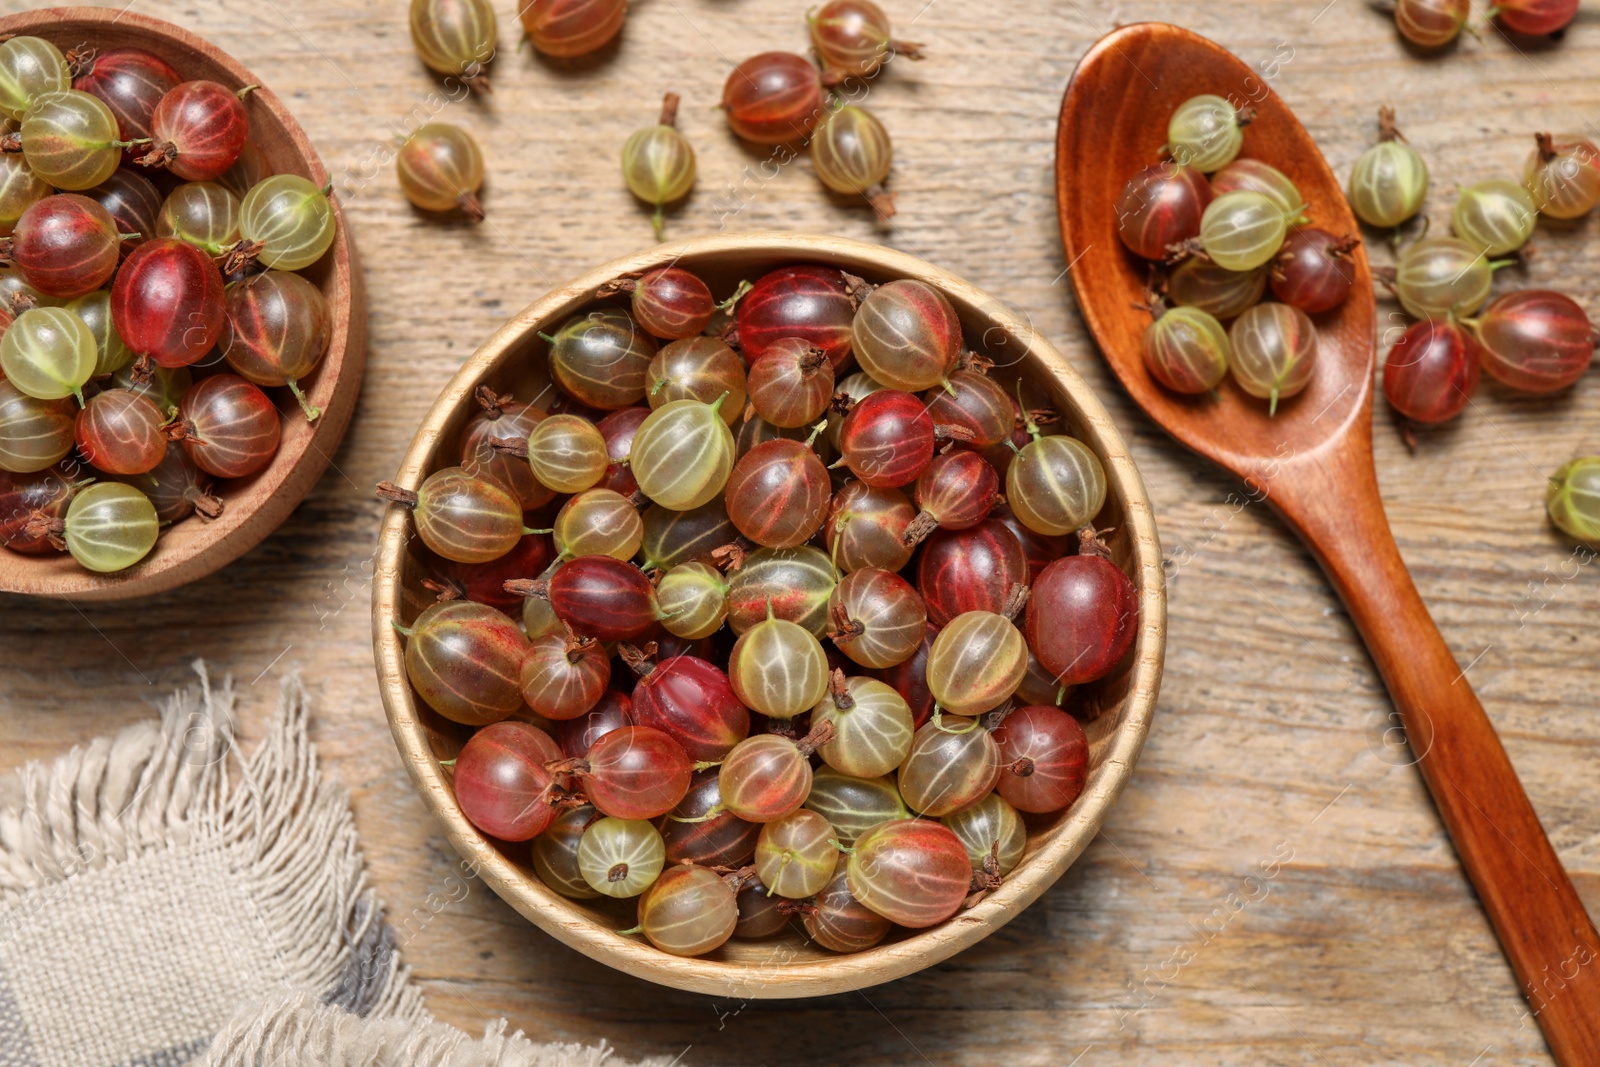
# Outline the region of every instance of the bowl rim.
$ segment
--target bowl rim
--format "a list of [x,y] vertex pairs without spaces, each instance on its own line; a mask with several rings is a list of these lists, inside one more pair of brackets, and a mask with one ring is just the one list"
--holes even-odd
[[862,953],[774,965],[674,956],[560,909],[565,900],[518,869],[463,817],[431,747],[404,668],[402,642],[389,621],[400,616],[400,584],[409,524],[405,508],[389,508],[382,521],[374,566],[372,602],[375,661],[385,710],[400,756],[426,807],[466,863],[508,904],[560,942],[625,973],[671,987],[708,995],[758,999],[793,998],[856,990],[908,975],[956,954],[1008,922],[1058,879],[1089,844],[1125,786],[1148,732],[1162,673],[1166,622],[1165,588],[1158,534],[1143,482],[1110,416],[1088,384],[1051,344],[994,298],[951,273],[896,249],[834,236],[774,232],[708,235],[666,243],[602,264],[539,297],[499,328],[459,369],[425,416],[393,479],[404,488],[418,486],[424,464],[453,415],[496,363],[512,357],[531,332],[593,300],[597,287],[622,275],[666,266],[683,258],[757,252],[799,263],[866,264],[871,272],[925,280],[961,304],[979,309],[1012,337],[1029,337],[1028,351],[1045,365],[1030,369],[1076,409],[1125,512],[1141,615],[1120,723],[1084,792],[1045,846],[1027,858],[996,891],[942,924]]
[[[336,196],[330,196],[335,218],[335,239],[326,257],[328,277],[326,291],[332,328],[327,350],[307,388],[308,398],[323,410],[308,434],[285,435],[277,457],[238,492],[223,496],[230,506],[192,541],[161,551],[122,571],[101,575],[78,567],[50,569],[47,562],[61,559],[0,551],[0,592],[88,601],[123,600],[160,593],[210,575],[249,551],[279,528],[321,478],[348,429],[359,394],[366,361],[366,308],[362,271],[347,218]],[[0,34],[31,34],[58,39],[81,27],[85,33],[125,26],[169,42],[175,53],[198,54],[242,85],[256,85],[248,105],[265,109],[283,129],[288,145],[314,182],[327,187],[331,177],[307,135],[283,101],[230,54],[179,25],[135,12],[101,7],[46,7],[0,16]],[[238,506],[247,495],[250,507]],[[297,405],[288,414],[298,416]]]

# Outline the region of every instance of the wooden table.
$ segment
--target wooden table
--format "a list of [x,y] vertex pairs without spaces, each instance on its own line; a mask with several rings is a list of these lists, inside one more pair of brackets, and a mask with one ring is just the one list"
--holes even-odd
[[[1390,720],[1390,705],[1362,647],[1314,563],[1270,513],[1156,432],[1111,381],[1075,313],[1057,233],[1052,174],[1055,112],[1077,55],[1115,22],[1182,20],[1264,67],[1342,174],[1375,134],[1375,108],[1387,102],[1434,172],[1428,211],[1444,227],[1455,183],[1519,173],[1536,129],[1578,129],[1600,117],[1600,12],[1589,9],[1563,44],[1513,46],[1493,29],[1437,59],[1409,53],[1386,16],[1357,1],[1106,4],[1098,0],[887,3],[899,34],[927,45],[927,62],[894,64],[869,99],[894,136],[900,212],[892,231],[876,231],[865,206],[825,194],[805,158],[767,174],[712,110],[731,64],[764,49],[804,49],[803,0],[638,0],[619,46],[565,65],[511,51],[520,31],[505,3],[493,97],[452,102],[412,55],[401,2],[143,0],[138,10],[182,23],[236,55],[292,104],[332,172],[367,267],[371,344],[367,383],[353,429],[318,488],[279,533],[223,573],[167,596],[124,605],[0,602],[0,767],[12,767],[147,716],[199,656],[238,679],[252,724],[273,705],[277,679],[299,669],[317,700],[313,732],[327,767],[350,787],[369,865],[433,1011],[472,1030],[502,1013],[537,1037],[611,1041],[624,1055],[679,1054],[686,1063],[1239,1064],[1548,1063],[1548,1055]],[[738,1004],[659,990],[592,963],[540,933],[481,887],[455,881],[455,857],[421,809],[389,738],[373,681],[367,582],[380,510],[370,487],[391,473],[433,396],[480,339],[546,287],[651,240],[647,214],[626,195],[616,169],[622,140],[654,117],[666,89],[684,94],[680,123],[700,154],[700,187],[667,230],[788,229],[880,239],[951,269],[1021,309],[1099,387],[1142,467],[1171,560],[1171,635],[1160,712],[1131,786],[1087,855],[1037,905],[973,951],[894,985],[817,1001]],[[1486,380],[1467,415],[1406,450],[1380,401],[1377,462],[1394,528],[1421,590],[1497,724],[1550,833],[1592,911],[1600,911],[1600,815],[1593,792],[1600,741],[1599,569],[1545,522],[1543,479],[1569,457],[1600,451],[1600,387],[1592,378],[1554,401],[1514,397]],[[400,196],[390,169],[395,135],[434,115],[475,131],[490,160],[484,226],[419,217]],[[1562,231],[1540,229],[1540,257],[1498,283],[1561,286],[1598,312],[1596,218]]]

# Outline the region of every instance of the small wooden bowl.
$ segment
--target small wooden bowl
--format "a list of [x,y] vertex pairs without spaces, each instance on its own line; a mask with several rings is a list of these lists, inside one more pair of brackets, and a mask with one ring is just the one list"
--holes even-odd
[[729,998],[791,998],[862,988],[910,974],[965,949],[1005,923],[1054,883],[1089,843],[1128,779],[1149,727],[1161,672],[1165,635],[1165,594],[1157,532],[1141,479],[1102,404],[1064,358],[1001,303],[947,272],[898,251],[835,237],[785,234],[712,235],[661,246],[607,264],[544,296],[496,332],[463,366],[430,411],[397,473],[397,484],[414,489],[433,470],[457,464],[457,436],[477,410],[472,393],[482,384],[529,399],[545,386],[546,345],[538,336],[594,302],[597,288],[620,275],[675,264],[696,273],[721,295],[777,266],[805,262],[837,267],[875,282],[914,277],[941,289],[957,309],[970,344],[1011,362],[995,371],[1008,385],[1019,367],[1027,389],[1062,412],[1060,428],[1090,444],[1106,466],[1110,492],[1098,524],[1108,528],[1113,558],[1135,579],[1142,614],[1135,648],[1115,673],[1083,694],[1098,715],[1087,725],[1092,765],[1085,792],[1067,813],[1030,818],[1027,855],[998,890],[939,926],[921,931],[896,930],[883,944],[856,955],[834,955],[791,933],[768,941],[731,941],[709,956],[685,959],[658,951],[642,938],[614,932],[633,924],[632,903],[572,901],[547,888],[530,866],[530,845],[499,845],[476,831],[459,810],[441,760],[453,758],[472,731],[440,717],[417,698],[405,675],[402,642],[391,623],[408,623],[434,598],[421,585],[427,554],[413,539],[406,509],[393,507],[383,522],[373,588],[374,644],[383,700],[401,756],[425,802],[455,847],[497,894],[552,936],[589,956],[635,976],[677,988]]
[[[112,574],[90,573],[66,554],[31,556],[0,550],[0,591],[83,600],[120,600],[162,592],[210,574],[254,547],[284,521],[319,479],[343,437],[355,406],[366,356],[366,312],[360,267],[343,212],[333,199],[337,231],[333,246],[318,263],[300,273],[320,287],[328,303],[333,329],[327,354],[301,386],[323,415],[310,424],[286,390],[273,390],[282,414],[281,447],[269,466],[252,477],[218,482],[216,491],[226,504],[222,515],[212,522],[193,516],[165,529],[150,555],[134,567]],[[63,49],[140,47],[160,56],[187,79],[210,79],[235,90],[260,82],[241,65],[209,43],[171,23],[124,10],[78,7],[39,9],[0,18],[0,35],[37,35]],[[244,99],[251,126],[250,138],[274,173],[295,173],[325,187],[330,176],[286,106],[269,88],[257,88]]]

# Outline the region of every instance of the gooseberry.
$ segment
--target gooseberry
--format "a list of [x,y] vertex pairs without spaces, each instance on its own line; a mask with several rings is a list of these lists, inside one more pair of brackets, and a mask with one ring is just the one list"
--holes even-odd
[[409,12],[409,26],[415,52],[427,67],[441,74],[460,77],[473,91],[485,92],[490,89],[485,67],[494,56],[496,49],[497,25],[495,14],[487,0],[412,0]]
[[1588,370],[1596,342],[1595,330],[1582,307],[1566,295],[1552,291],[1535,289],[1509,292],[1493,300],[1476,319],[1469,322],[1481,351],[1483,366],[1490,376],[1513,388],[1532,393],[1552,393],[1575,383]]
[[569,632],[542,636],[532,640],[521,661],[519,674],[522,698],[533,711],[549,719],[558,721],[574,719],[587,713],[604,694],[610,679],[610,661],[604,649],[594,639]]
[[51,187],[35,175],[20,153],[0,153],[0,235],[10,235],[14,230],[16,223],[29,207],[53,193]]
[[220,256],[236,245],[239,239],[240,201],[232,192],[214,181],[185,182],[176,188],[166,199],[157,217],[154,236],[174,237],[194,245],[212,257]]
[[741,819],[723,808],[717,768],[705,768],[694,773],[688,794],[660,823],[668,863],[695,863],[703,866],[736,868],[749,862],[754,854],[760,826]]
[[0,47],[0,110],[13,119],[21,119],[40,98],[67,89],[71,86],[70,68],[61,51],[52,43],[38,37],[18,35],[8,38]]
[[825,351],[836,372],[851,354],[852,326],[857,307],[851,279],[838,270],[816,266],[802,265],[778,268],[760,277],[736,303],[736,339],[742,355],[753,367],[777,344],[794,338]]
[[643,523],[635,504],[614,491],[601,488],[592,488],[572,496],[561,508],[553,521],[552,532],[555,545],[561,556],[568,559],[582,556],[601,555],[628,561],[639,551],[643,532]]
[[107,211],[96,201],[82,194],[66,193],[43,197],[22,213],[6,246],[11,258],[29,284],[45,295],[68,298],[81,296],[99,288],[110,279],[118,264],[120,240],[116,225]]
[[141,363],[172,368],[194,364],[207,355],[220,339],[226,320],[226,298],[222,276],[210,257],[195,246],[174,238],[155,238],[141,243],[125,260],[113,283],[111,308],[113,327]]
[[912,813],[901,797],[892,777],[860,778],[825,766],[815,771],[811,790],[805,801],[805,808],[817,812],[827,818],[841,844],[849,847],[865,831],[884,821],[911,817]]
[[1259,192],[1244,190],[1219,195],[1206,208],[1202,219],[1199,243],[1205,255],[1222,268],[1238,272],[1248,271],[1265,265],[1279,253],[1288,231],[1288,220],[1279,206],[1270,198]]
[[633,693],[633,717],[636,724],[653,727],[674,738],[695,761],[719,760],[750,733],[749,713],[729,680],[729,676],[712,663],[691,655],[677,655],[655,664],[637,650],[624,645],[621,655],[639,677]]
[[1024,618],[1029,649],[1059,685],[1076,685],[1098,680],[1108,674],[1131,648],[1139,628],[1138,592],[1131,579],[1105,556],[1090,533],[1078,555],[1062,557],[1045,568],[1035,581]]
[[809,897],[821,890],[832,877],[840,855],[834,844],[832,828],[824,817],[812,811],[801,808],[761,826],[754,858],[756,873],[770,893],[793,899]]
[[584,556],[566,562],[554,570],[547,579],[508,583],[507,589],[548,600],[557,617],[581,633],[604,642],[634,639],[654,625],[658,614],[653,587],[637,566],[606,556]]
[[1546,506],[1550,517],[1557,527],[1578,540],[1594,542],[1600,540],[1600,457],[1581,457],[1561,466],[1549,480],[1546,491]]
[[1292,226],[1307,222],[1307,207],[1302,196],[1292,180],[1276,168],[1261,160],[1248,158],[1233,160],[1210,178],[1211,189],[1218,195],[1239,191],[1251,191],[1263,194],[1276,205]]
[[630,464],[641,491],[654,502],[675,510],[687,510],[704,505],[723,491],[734,463],[734,439],[720,413],[723,397],[709,404],[693,399],[674,400],[657,409],[639,426],[632,443]]
[[815,635],[801,625],[776,617],[769,617],[741,633],[729,654],[728,675],[734,691],[744,706],[773,718],[787,719],[808,711],[822,699],[828,683],[828,660]]
[[890,389],[915,392],[945,383],[964,345],[960,321],[948,299],[931,285],[912,279],[898,279],[875,288],[862,302],[852,323],[852,343],[855,356],[867,374]]
[[1249,395],[1269,400],[1269,414],[1275,414],[1279,400],[1297,395],[1309,384],[1314,372],[1318,341],[1314,325],[1304,312],[1287,304],[1267,303],[1250,308],[1235,320],[1229,331],[1232,356],[1230,367],[1235,381]]
[[927,622],[926,610],[918,593],[906,580],[891,572],[865,567],[850,572],[841,579],[831,595],[829,608],[832,644],[855,662],[870,669],[889,667],[907,660],[917,649]]
[[251,187],[242,199],[240,221],[241,242],[224,262],[224,268],[231,274],[253,257],[266,267],[289,271],[301,270],[317,262],[331,246],[335,235],[334,211],[326,192],[305,178],[294,174],[278,174],[266,178]]
[[1172,245],[1179,245],[1199,236],[1202,214],[1214,197],[1213,188],[1196,168],[1165,160],[1143,169],[1126,183],[1116,206],[1119,236],[1125,245],[1137,255],[1150,260],[1164,260]]
[[719,774],[723,807],[741,819],[755,823],[770,823],[798,810],[807,799],[812,785],[812,771],[809,758],[828,731],[819,736],[809,735],[798,742],[780,734],[767,733],[754,735],[737,744],[723,760]]
[[592,804],[603,813],[618,819],[654,819],[671,811],[687,794],[694,766],[682,747],[666,733],[648,726],[632,725],[607,732],[596,740],[583,758],[556,763],[557,772],[575,774]]
[[1201,257],[1191,256],[1175,267],[1168,277],[1166,296],[1171,304],[1181,307],[1190,307],[1206,312],[1220,320],[1233,318],[1260,301],[1266,287],[1268,271],[1266,267],[1244,272],[1228,270]]
[[856,402],[845,416],[839,442],[842,461],[862,482],[875,487],[897,487],[913,482],[932,461],[936,440],[936,429],[923,404],[912,393],[886,387]]
[[1004,876],[1016,867],[1023,857],[1027,840],[1026,826],[1015,808],[997,792],[992,792],[977,803],[942,818],[941,822],[953,832],[965,848],[974,872],[983,871],[991,861],[996,875]]
[[1141,350],[1146,367],[1157,381],[1168,389],[1185,394],[1205,393],[1215,388],[1226,375],[1230,350],[1227,334],[1217,319],[1205,311],[1190,307],[1173,307],[1160,312],[1142,334]]
[[813,728],[832,723],[832,737],[817,749],[824,762],[843,774],[864,778],[876,778],[897,769],[909,750],[914,730],[909,706],[894,688],[880,680],[861,676],[846,678],[841,670],[835,670],[831,677],[827,694],[813,710],[810,722]]
[[601,895],[588,885],[578,868],[577,852],[584,832],[602,817],[592,806],[584,805],[560,813],[545,831],[533,841],[532,864],[539,877],[548,887],[571,899],[591,899]]
[[123,258],[137,246],[155,235],[156,221],[164,201],[160,192],[151,181],[132,169],[123,167],[117,170],[101,184],[84,191],[85,195],[96,201],[111,215],[120,237],[120,252]]
[[737,531],[727,516],[722,499],[715,498],[696,508],[678,512],[656,503],[643,513],[642,556],[646,570],[669,570],[685,562],[715,560],[719,550],[734,540]]
[[994,737],[976,721],[955,715],[944,715],[916,730],[897,776],[899,789],[908,806],[926,816],[941,817],[962,809],[978,801],[994,788],[1001,772],[999,753]]
[[237,160],[249,133],[249,120],[242,100],[255,86],[248,86],[235,92],[211,80],[191,80],[179,84],[163,95],[151,118],[152,146],[138,161],[145,166],[162,166],[186,181],[209,181],[223,175]]
[[655,409],[676,400],[693,399],[709,404],[722,399],[718,409],[722,419],[731,426],[744,411],[746,398],[746,376],[744,362],[725,342],[711,336],[697,336],[673,341],[662,347],[648,364],[645,377],[645,391],[651,408]]
[[479,146],[469,133],[457,126],[445,123],[427,123],[415,130],[396,153],[396,173],[402,192],[413,205],[426,211],[443,212],[458,209],[472,219],[482,220],[485,216],[478,194],[484,180],[484,160]]
[[816,893],[811,905],[801,905],[805,930],[812,940],[823,947],[836,952],[853,952],[865,950],[879,943],[891,929],[892,923],[857,901],[848,889],[848,874],[845,865],[840,865],[832,879]]
[[319,363],[328,347],[332,327],[325,297],[315,285],[298,275],[271,269],[227,288],[225,323],[218,344],[229,366],[242,377],[259,386],[288,386],[308,419],[317,419],[321,413],[306,397],[299,384]]
[[847,573],[865,567],[875,567],[888,571],[899,571],[909,562],[915,546],[907,542],[906,534],[918,511],[899,489],[872,486],[860,481],[850,480],[833,495],[823,529],[825,544],[834,566]]
[[599,485],[625,496],[631,496],[639,490],[628,462],[634,434],[650,413],[650,407],[637,405],[610,412],[596,423],[606,446],[608,465]]
[[1488,297],[1495,268],[1505,261],[1490,262],[1482,252],[1461,239],[1447,236],[1422,237],[1404,248],[1398,256],[1393,287],[1404,309],[1418,318],[1440,318],[1469,315],[1480,307]]
[[1038,813],[1058,811],[1071,805],[1082,792],[1087,777],[1089,755],[1087,738],[1082,727],[1075,718],[1055,707],[1034,705],[1016,709],[1009,713],[991,736],[998,749],[1001,771],[994,790],[1019,811]]
[[891,40],[889,21],[884,12],[871,0],[831,0],[806,16],[812,44],[824,67],[823,82],[835,86],[851,77],[871,78],[894,56],[916,60],[923,58],[920,44]]
[[1405,39],[1423,48],[1439,48],[1457,38],[1470,16],[1470,0],[1397,0],[1394,12],[1397,28]]
[[1015,692],[1026,670],[1028,646],[1012,619],[1025,599],[1014,592],[1003,612],[969,611],[957,616],[938,632],[930,648],[926,670],[927,686],[939,708],[956,716],[971,716],[997,707]]
[[803,57],[788,52],[765,52],[746,60],[734,68],[725,83],[722,105],[734,134],[757,145],[779,145],[799,139],[810,133],[823,113],[822,84],[815,67]]
[[[1011,510],[1024,525],[1040,533],[1057,536],[1070,533],[1090,522],[1104,505],[1107,489],[1105,471],[1099,459],[1089,447],[1075,438],[1064,435],[1042,435],[1031,415],[1025,415],[1026,430],[1034,439],[1019,450],[1006,471],[1006,497]],[[1229,336],[1236,359],[1238,342]]]
[[509,617],[487,605],[452,599],[430,605],[419,614],[409,628],[396,625],[397,631],[408,638],[404,661],[409,680],[427,705],[449,720],[475,726],[501,721],[524,705],[520,687],[520,666],[529,646],[528,640]]
[[675,126],[680,97],[675,93],[666,93],[658,124],[635,131],[625,143],[622,153],[622,171],[625,182],[632,194],[653,207],[652,223],[658,240],[662,239],[664,231],[664,206],[685,197],[693,187],[696,174],[695,154],[688,140]]
[[122,46],[91,54],[82,70],[73,80],[73,87],[98,97],[115,115],[121,139],[131,141],[152,137],[153,119],[162,98],[182,81],[181,75],[164,60],[146,50]]
[[97,350],[94,338],[86,324],[69,310],[53,307],[34,307],[19,314],[0,338],[0,371],[16,389],[36,399],[51,400],[74,397],[83,402],[82,388],[96,369]]
[[831,484],[828,471],[811,446],[821,425],[805,443],[779,438],[755,446],[735,463],[728,478],[726,496],[728,515],[741,534],[761,546],[778,549],[793,548],[805,543],[820,529],[827,514],[831,496]]
[[1503,179],[1489,179],[1462,189],[1450,217],[1456,235],[1488,257],[1503,256],[1516,251],[1530,239],[1536,227],[1538,211],[1526,189],[1514,182]]
[[123,148],[130,143],[119,139],[117,121],[108,107],[96,97],[81,91],[69,89],[35,97],[22,118],[19,135],[24,159],[35,175],[59,190],[82,191],[105,182],[117,168]]
[[839,194],[864,196],[882,219],[896,214],[893,197],[883,186],[890,172],[893,155],[890,137],[880,121],[865,108],[846,104],[826,116],[810,138],[811,156],[816,174],[825,186]]
[[1413,324],[1398,338],[1390,349],[1382,370],[1382,386],[1389,404],[1403,416],[1421,423],[1440,423],[1455,417],[1469,403],[1478,383],[1481,364],[1479,347],[1467,330],[1453,321],[1425,319]]
[[773,343],[761,358],[750,366],[747,382],[750,403],[758,415],[779,428],[794,428],[813,423],[826,411],[833,394],[834,378],[833,367],[825,351],[797,338],[784,338]]
[[1420,154],[1406,142],[1394,124],[1395,114],[1391,108],[1379,108],[1379,143],[1368,149],[1358,158],[1352,169],[1347,191],[1352,209],[1361,220],[1375,227],[1395,227],[1414,216],[1420,209],[1428,188],[1428,170]]
[[1030,583],[1029,562],[1016,535],[998,518],[989,518],[971,528],[959,531],[937,531],[924,543],[918,563],[917,583],[932,625],[943,626],[959,615],[971,611],[1001,612],[1012,587]]
[[[593,423],[578,415],[562,413],[540,418],[529,432],[525,443],[514,440],[511,454],[525,450],[528,463],[537,481],[549,490],[558,493],[578,493],[595,485],[605,473],[609,459],[604,438]],[[505,446],[505,439],[495,437],[493,447],[498,450]]]
[[593,890],[605,896],[622,899],[637,896],[654,883],[662,871],[665,862],[664,849],[660,833],[647,821],[608,817],[597,820],[584,830],[577,849],[578,868],[583,878]]
[[595,741],[606,734],[622,727],[635,724],[632,715],[632,700],[627,694],[616,690],[609,690],[586,712],[574,718],[555,722],[553,733],[563,755],[569,758],[580,758],[586,754]]
[[999,478],[992,466],[974,451],[956,451],[934,458],[915,482],[915,501],[920,510],[918,517],[904,533],[902,538],[913,543],[919,543],[936,529],[961,530],[971,528],[984,520],[998,499]]
[[625,21],[628,5],[627,0],[530,0],[519,8],[519,17],[529,40],[537,50],[547,55],[564,58],[576,57],[596,51],[616,36]]
[[91,571],[109,573],[126,569],[144,559],[155,545],[159,531],[159,521],[150,500],[136,488],[117,482],[99,482],[77,490],[63,516],[54,517],[42,512],[31,515],[24,531],[28,537],[47,536],[55,547],[65,549],[82,566]]
[[418,535],[429,549],[448,560],[460,563],[488,563],[511,552],[525,533],[520,504],[500,483],[478,477],[459,467],[441,469],[428,476],[417,491],[406,490],[387,482],[379,484],[378,496],[411,509]]
[[733,935],[739,916],[734,891],[721,876],[702,866],[676,865],[666,869],[638,898],[638,928],[656,948],[676,956],[690,957],[704,954],[718,948]]
[[508,721],[489,724],[471,735],[454,762],[454,792],[463,814],[479,831],[507,841],[527,841],[541,834],[555,819],[558,810],[551,804],[554,779],[545,764],[560,757],[558,749],[549,735],[527,723]]
[[32,555],[46,554],[58,550],[51,542],[49,529],[41,528],[43,523],[34,523],[33,534],[27,531],[36,513],[46,520],[55,520],[64,516],[77,488],[70,476],[70,470],[64,466],[35,472],[16,473],[0,468],[0,544],[12,551]]
[[897,924],[915,929],[934,925],[955,914],[968,894],[972,871],[966,852],[959,839],[947,827],[929,819],[902,819],[879,824],[865,832],[855,843],[847,864],[847,886],[853,897],[871,910]]
[[1511,31],[1532,36],[1554,34],[1567,27],[1576,15],[1579,7],[1578,0],[1496,0],[1490,13],[1503,25]]
[[792,549],[762,549],[750,554],[729,576],[728,623],[735,634],[743,634],[771,615],[797,624],[813,635],[821,636],[828,627],[828,607],[839,573],[827,556],[814,547],[803,546]]
[[[461,467],[471,474],[498,482],[510,490],[525,511],[538,508],[550,502],[555,493],[538,480],[530,462],[496,449],[494,440],[526,440],[545,417],[545,412],[533,404],[516,400],[515,396],[498,394],[488,386],[481,386],[474,395],[482,410],[463,429],[460,443]],[[229,348],[225,331],[224,352]]]
[[1309,314],[1316,314],[1338,307],[1348,296],[1354,283],[1355,271],[1351,253],[1359,244],[1359,239],[1350,236],[1340,237],[1319,227],[1296,227],[1285,239],[1282,249],[1271,265],[1270,277],[1273,292],[1280,300]]
[[1238,110],[1227,99],[1211,94],[1202,94],[1187,99],[1176,108],[1168,123],[1167,153],[1178,163],[1208,174],[1218,170],[1233,160],[1238,154],[1242,145],[1242,129],[1252,118],[1251,112]]
[[92,396],[78,414],[75,427],[76,441],[80,455],[95,468],[109,474],[128,475],[144,473],[156,467],[167,452],[168,439],[164,431],[165,416],[148,397],[125,389],[109,389]]
[[24,393],[11,381],[0,377],[0,470],[16,473],[33,473],[47,469],[62,459],[73,448],[76,407],[71,399],[42,400]]

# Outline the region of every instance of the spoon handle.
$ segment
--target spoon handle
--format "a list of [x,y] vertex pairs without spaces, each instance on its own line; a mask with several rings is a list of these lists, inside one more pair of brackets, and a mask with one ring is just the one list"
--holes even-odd
[[1363,638],[1388,689],[1437,810],[1521,985],[1529,1014],[1538,1022],[1558,1063],[1566,1067],[1600,1064],[1600,936],[1553,848],[1493,726],[1413,584],[1385,518],[1370,455],[1366,450],[1349,449],[1337,461],[1298,471],[1293,485],[1274,486],[1273,501],[1315,552]]

